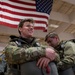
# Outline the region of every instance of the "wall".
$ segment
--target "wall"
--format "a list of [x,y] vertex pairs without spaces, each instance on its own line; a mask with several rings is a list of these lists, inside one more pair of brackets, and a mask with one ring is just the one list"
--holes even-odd
[[65,33],[64,32],[59,34],[60,40],[65,40],[74,39],[75,38],[73,34]]

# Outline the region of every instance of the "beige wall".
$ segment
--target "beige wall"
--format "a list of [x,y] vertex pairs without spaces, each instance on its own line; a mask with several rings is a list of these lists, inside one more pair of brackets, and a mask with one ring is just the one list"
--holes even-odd
[[65,33],[60,33],[59,36],[61,40],[67,40],[75,38],[73,34]]

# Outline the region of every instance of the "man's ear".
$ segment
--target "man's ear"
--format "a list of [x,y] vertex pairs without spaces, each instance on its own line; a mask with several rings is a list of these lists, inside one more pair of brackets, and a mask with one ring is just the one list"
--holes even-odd
[[18,29],[21,33],[22,29],[20,26]]

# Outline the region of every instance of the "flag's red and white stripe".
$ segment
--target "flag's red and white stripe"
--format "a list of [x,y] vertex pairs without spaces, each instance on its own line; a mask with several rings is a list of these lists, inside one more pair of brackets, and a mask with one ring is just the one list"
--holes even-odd
[[0,25],[3,25],[15,28],[18,26],[20,19],[29,18],[33,18],[35,21],[35,29],[46,30],[48,25],[48,19],[49,15],[45,13],[41,13],[36,11],[36,7],[35,0],[26,0],[28,1],[22,0],[1,0],[0,3],[0,8],[1,6],[0,11]]

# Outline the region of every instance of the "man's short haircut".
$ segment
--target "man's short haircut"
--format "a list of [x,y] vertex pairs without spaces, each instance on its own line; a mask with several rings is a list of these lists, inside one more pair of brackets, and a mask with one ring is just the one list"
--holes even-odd
[[34,23],[34,20],[32,18],[29,18],[25,19],[21,19],[19,24],[18,27],[22,27],[25,22],[29,22]]
[[57,33],[53,32],[48,33],[45,37],[45,40],[46,42],[49,37],[52,38],[56,37],[57,36],[59,38]]
[[20,34],[19,28],[21,27],[22,28],[24,23],[26,22],[35,23],[35,21],[31,18],[27,18],[25,19],[21,19],[19,24],[18,27],[18,31]]

